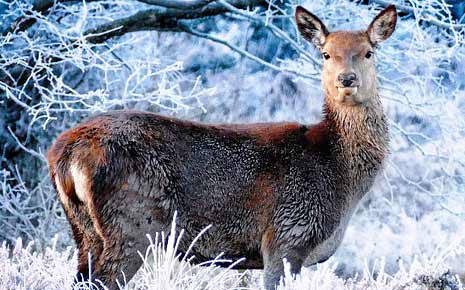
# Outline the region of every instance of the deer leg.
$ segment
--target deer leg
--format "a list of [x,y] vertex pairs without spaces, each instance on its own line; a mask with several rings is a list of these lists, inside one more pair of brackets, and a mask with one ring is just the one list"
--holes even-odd
[[300,273],[305,256],[302,251],[296,248],[288,248],[283,245],[282,246],[278,245],[274,239],[274,231],[267,230],[262,238],[262,252],[264,264],[264,284],[266,290],[275,290],[279,284],[281,277],[284,277],[284,268],[283,259],[286,259],[290,266],[290,270],[291,274],[296,275]]
[[90,272],[89,271],[89,255],[90,253],[87,241],[85,241],[85,237],[84,236],[78,245],[78,267],[77,272],[75,276],[74,282],[77,283],[88,281]]
[[118,289],[118,281],[121,286],[124,286],[126,282],[129,282],[141,266],[143,261],[138,252],[145,253],[145,251],[149,245],[149,241],[144,234],[135,232],[130,229],[124,229],[119,226],[104,231],[107,235],[104,240],[104,248],[97,262],[96,268],[93,274],[96,279],[98,279],[106,286],[110,289]]
[[85,233],[82,242],[79,246],[78,265],[78,272],[75,281],[78,282],[82,282],[89,281],[89,279],[94,277],[89,276],[93,270],[96,266],[96,262],[103,250],[103,243],[99,236],[98,236],[95,231],[90,233]]
[[292,275],[296,275],[300,273],[303,263],[303,259],[295,252],[290,251],[283,256],[282,253],[278,252],[268,256],[269,257],[264,257],[264,284],[266,290],[275,290],[279,284],[282,276],[284,279],[284,268],[283,259],[285,258],[290,265],[290,271]]
[[83,281],[87,281],[89,277],[88,253],[89,253],[88,243],[85,240],[84,232],[75,224],[71,223],[72,230],[74,239],[76,243],[78,250],[78,266],[74,281],[76,283]]
[[[153,212],[156,207],[153,200],[131,192],[121,191],[114,194],[114,199],[108,201],[106,205],[99,212],[101,215],[101,219],[97,219],[101,229],[103,244],[103,249],[96,263],[94,277],[98,279],[106,286],[110,289],[118,289],[118,281],[122,286],[132,278],[140,267],[143,261],[138,252],[144,253],[149,245],[149,241],[145,235],[168,229],[163,225],[153,216]],[[119,197],[124,194],[124,199]]]
[[70,213],[73,217],[73,221],[79,221],[77,222],[72,222],[71,225],[73,233],[78,249],[78,271],[75,277],[75,283],[84,282],[89,281],[89,277],[90,271],[94,266],[96,259],[100,256],[103,249],[103,243],[94,226],[91,218],[84,207],[76,205],[71,205],[72,213]]
[[284,267],[283,262],[280,257],[279,259],[277,256],[272,257],[270,256],[268,257],[264,257],[264,285],[266,290],[275,290],[279,284],[281,277],[284,276]]
[[74,240],[76,244],[78,251],[78,263],[77,272],[73,284],[79,282],[88,280],[89,271],[88,258],[89,249],[85,234],[85,226],[81,225],[82,215],[81,217],[82,212],[77,204],[69,202],[62,202],[65,213],[70,224]]

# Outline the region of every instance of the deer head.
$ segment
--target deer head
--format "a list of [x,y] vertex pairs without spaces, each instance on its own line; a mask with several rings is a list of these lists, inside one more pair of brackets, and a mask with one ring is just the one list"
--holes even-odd
[[396,9],[394,5],[390,5],[378,14],[373,20],[366,31],[340,31],[330,32],[319,18],[299,5],[296,9],[295,17],[298,29],[304,38],[310,42],[319,49],[323,57],[322,83],[325,91],[328,102],[351,106],[356,106],[369,104],[372,99],[377,96],[377,83],[374,56],[375,49],[379,43],[387,39],[393,32],[395,28],[397,17]]

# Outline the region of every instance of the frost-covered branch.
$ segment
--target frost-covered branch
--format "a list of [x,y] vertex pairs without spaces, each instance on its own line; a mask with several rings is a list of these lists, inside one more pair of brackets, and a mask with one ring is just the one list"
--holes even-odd
[[[16,1],[11,1],[10,5],[17,5],[25,7],[23,10],[20,10],[20,16],[16,18],[10,26],[1,33],[3,35],[10,33],[21,32],[26,30],[36,23],[37,19],[33,14],[40,13],[45,13],[57,3],[57,2],[66,3],[78,2],[78,0],[33,0],[32,3],[23,3],[18,0],[14,0]],[[88,2],[97,1],[101,1],[99,0],[85,0]]]
[[300,72],[280,67],[265,61],[264,60],[229,42],[222,39],[209,34],[200,32],[193,29],[186,25],[178,25],[182,32],[183,31],[191,34],[223,45],[240,54],[240,55],[252,60],[266,67],[275,71],[285,73],[289,73],[293,75],[307,79],[312,79],[317,80],[318,78],[314,76],[309,75],[300,73]]
[[[433,7],[436,6],[431,3],[422,3],[423,1],[414,0],[416,1],[410,1],[414,6],[410,6],[396,3],[396,7],[399,12],[402,12],[416,15],[415,19],[419,20],[426,21],[425,22],[439,27],[448,29],[465,30],[465,24],[454,23],[454,20],[450,17],[445,21],[438,19],[440,15],[439,11]],[[382,6],[382,7],[386,7],[393,3],[385,0],[375,0],[374,2]]]
[[[89,9],[85,4],[80,11],[73,12],[66,6],[57,3],[55,11],[56,16],[46,17],[39,14],[35,16],[40,25],[33,33],[38,37],[31,37],[25,33],[9,34],[1,39],[0,46],[4,52],[0,58],[0,87],[3,97],[25,109],[32,118],[31,123],[39,121],[45,126],[59,114],[70,112],[90,112],[105,111],[112,107],[119,106],[136,102],[141,98],[125,97],[123,101],[114,102],[109,96],[114,83],[110,82],[101,84],[98,88],[84,92],[80,88],[81,81],[77,81],[79,75],[101,73],[106,76],[110,73],[115,73],[128,65],[115,57],[114,50],[136,39],[131,38],[110,48],[106,45],[93,44],[90,40],[97,42],[105,41],[101,37],[111,37],[113,32],[107,25],[102,33],[94,30],[89,33],[83,32],[85,23],[94,16],[89,15]],[[129,73],[133,76],[139,72],[144,77],[130,77],[131,83],[126,83],[126,92],[130,92],[134,96],[142,94],[146,103],[157,104],[164,108],[171,107],[175,108],[176,104],[181,105],[180,100],[186,100],[176,83],[169,82],[173,89],[166,98],[162,95],[146,91],[146,86],[142,86],[140,82],[157,84],[153,81],[158,79],[166,86],[165,80],[170,78],[166,74],[172,74],[182,70],[182,65],[171,66],[155,59],[144,65],[137,66]],[[66,18],[78,18],[78,23],[68,26],[61,23]],[[169,91],[165,88],[161,90],[154,90],[154,92],[163,93]],[[198,91],[190,96],[200,96]],[[169,105],[170,98],[176,101]],[[137,90],[129,89],[133,85]],[[196,85],[197,90],[202,90]],[[210,91],[204,91],[208,95]]]
[[[0,172],[0,230],[0,240],[7,241],[13,236],[20,237],[29,240],[35,240],[39,242],[46,242],[50,234],[58,233],[64,222],[64,217],[58,220],[56,215],[61,211],[58,201],[54,197],[49,194],[50,189],[47,185],[45,177],[36,187],[29,189],[27,184],[23,179],[17,168],[12,168],[12,172],[3,168]],[[67,238],[64,234],[62,238]]]
[[160,31],[181,31],[179,21],[197,19],[224,14],[231,9],[229,7],[240,10],[244,8],[255,9],[253,8],[264,6],[266,2],[259,0],[230,0],[226,3],[230,6],[225,8],[224,3],[219,4],[212,0],[192,1],[175,1],[145,0],[140,2],[143,2],[161,7],[139,11],[130,16],[105,23],[94,28],[88,30],[83,34],[87,36],[87,40],[94,43],[100,43],[114,37],[123,35],[129,32],[157,30]]
[[[134,15],[131,19],[135,18],[141,22],[145,20],[149,20],[149,24],[139,23],[141,31],[153,26],[152,30],[156,30],[158,26],[156,20],[144,17],[149,15],[158,19],[162,16],[169,18],[174,22],[177,16],[180,19],[191,19],[217,15],[224,13],[225,9],[221,5],[215,4],[213,0],[197,0],[193,1],[165,0],[136,0],[150,5],[159,6],[157,9],[151,9],[143,11]],[[19,17],[5,30],[1,33],[4,35],[11,33],[24,31],[36,23],[37,19],[35,15],[48,12],[56,3],[75,3],[81,1],[71,0],[35,0],[30,5],[16,1],[18,6],[23,7]],[[262,0],[229,0],[230,5],[239,8],[253,7],[262,5],[266,5],[266,1]],[[100,0],[87,0],[83,2],[102,1]],[[105,26],[112,26],[108,22]],[[135,26],[135,23],[131,23],[131,26]],[[120,21],[124,23],[123,19]],[[127,22],[131,22],[129,19]]]
[[167,8],[171,8],[185,10],[190,10],[200,8],[205,6],[217,0],[139,0],[137,1],[143,2],[147,4],[165,7]]
[[111,38],[123,35],[130,32],[155,30],[162,31],[180,31],[178,24],[178,19],[182,19],[188,16],[193,16],[190,12],[185,13],[182,11],[175,9],[166,12],[166,9],[159,8],[155,9],[151,9],[138,12],[128,17],[119,19],[100,25],[96,27],[88,30],[83,34],[86,35],[86,40],[93,43],[101,43]]

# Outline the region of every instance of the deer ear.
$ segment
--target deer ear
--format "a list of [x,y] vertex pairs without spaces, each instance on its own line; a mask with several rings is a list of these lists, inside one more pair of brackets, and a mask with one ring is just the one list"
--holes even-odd
[[318,49],[322,49],[326,38],[329,33],[326,27],[319,18],[301,6],[296,6],[295,16],[296,22],[298,29],[303,37],[308,41],[314,44]]
[[379,43],[385,40],[391,36],[395,29],[397,20],[397,16],[396,7],[393,5],[389,5],[376,16],[371,23],[368,28],[367,32],[371,43],[375,46]]

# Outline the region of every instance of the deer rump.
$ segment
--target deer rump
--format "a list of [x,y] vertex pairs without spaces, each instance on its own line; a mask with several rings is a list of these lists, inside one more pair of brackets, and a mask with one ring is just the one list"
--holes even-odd
[[[131,111],[117,111],[95,117],[60,135],[49,152],[50,172],[61,201],[73,229],[76,241],[89,244],[100,242],[100,246],[85,245],[95,257],[97,267],[102,248],[109,248],[122,253],[103,253],[105,262],[112,254],[122,259],[137,250],[143,252],[148,244],[146,234],[169,230],[174,211],[178,212],[177,226],[186,230],[179,251],[184,252],[197,234],[208,225],[213,225],[198,241],[193,250],[194,262],[205,262],[224,252],[224,257],[234,260],[245,257],[245,261],[236,265],[237,269],[263,269],[262,252],[281,239],[294,246],[306,235],[314,235],[315,245],[299,245],[303,248],[314,246],[326,235],[314,228],[323,218],[328,235],[338,226],[333,220],[341,220],[332,214],[326,215],[319,194],[325,192],[329,195],[335,191],[334,182],[326,178],[337,164],[330,158],[325,131],[322,127],[308,127],[293,123],[217,126],[204,125],[169,118],[150,113]],[[336,204],[331,211],[337,211]]]

